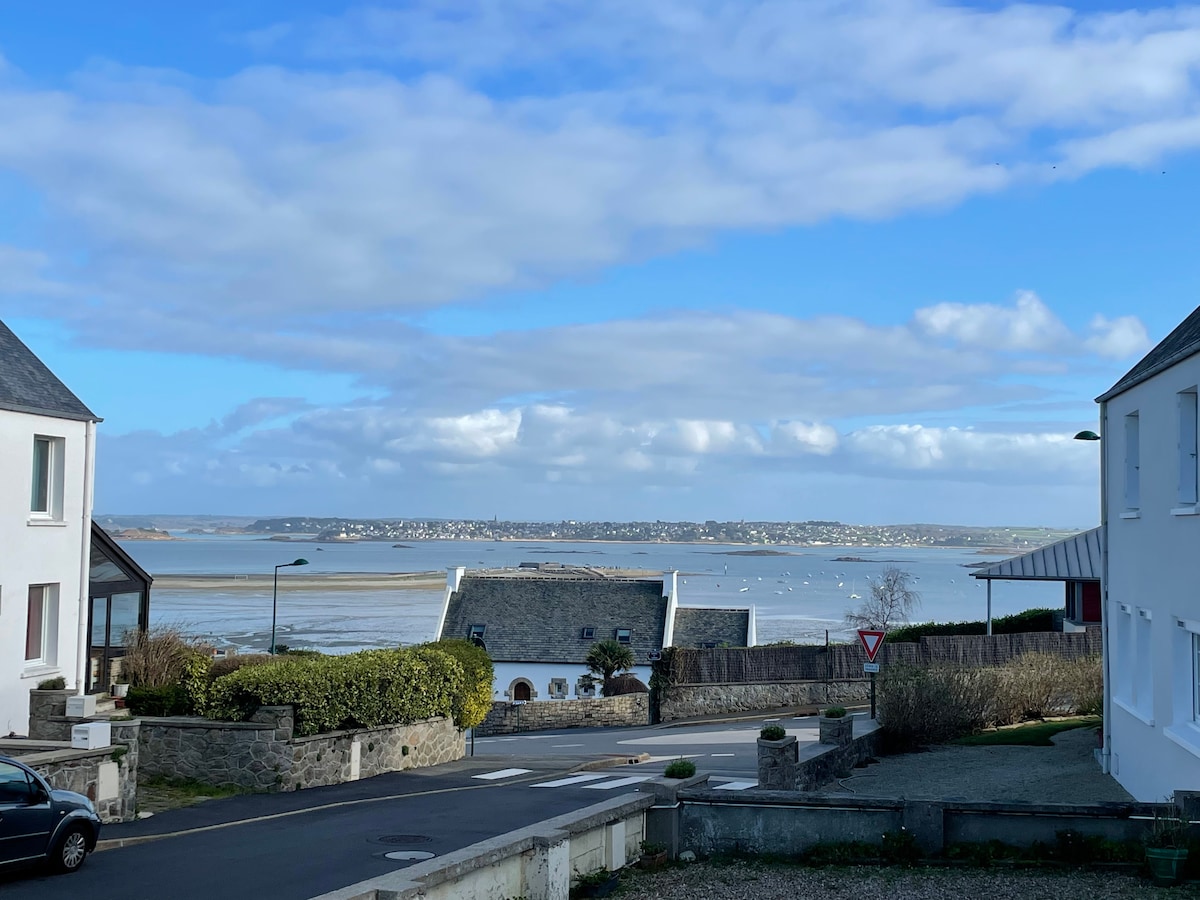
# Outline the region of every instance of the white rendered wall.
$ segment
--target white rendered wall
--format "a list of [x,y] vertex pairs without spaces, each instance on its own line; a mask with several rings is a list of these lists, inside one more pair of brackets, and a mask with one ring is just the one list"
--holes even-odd
[[[28,733],[28,691],[42,679],[62,675],[70,688],[76,683],[81,568],[85,522],[91,522],[84,510],[85,454],[86,423],[0,410],[0,639],[0,735]],[[35,434],[64,439],[62,521],[51,524],[30,516],[33,446]],[[28,587],[37,584],[58,584],[56,659],[52,665],[30,669],[24,664]]]
[[[1107,452],[1107,493],[1108,575],[1106,616],[1110,634],[1111,773],[1138,801],[1159,801],[1177,789],[1200,790],[1200,729],[1192,714],[1193,664],[1189,628],[1200,631],[1200,515],[1180,506],[1179,393],[1200,385],[1200,356],[1194,356],[1107,402],[1103,431]],[[1125,416],[1138,413],[1139,451],[1139,509],[1127,510]],[[1137,641],[1137,628],[1144,629],[1145,641]]]
[[[511,700],[512,696],[507,696],[511,683],[518,678],[525,678],[531,682],[536,693],[532,700],[537,701],[551,700],[549,689],[551,678],[565,678],[568,684],[568,692],[567,699],[577,699],[576,681],[589,671],[583,664],[557,663],[518,663],[496,662],[494,666],[494,689],[493,700],[498,701]],[[650,666],[636,666],[631,672],[644,683],[648,685],[651,671]],[[594,697],[600,697],[600,684],[597,683]]]

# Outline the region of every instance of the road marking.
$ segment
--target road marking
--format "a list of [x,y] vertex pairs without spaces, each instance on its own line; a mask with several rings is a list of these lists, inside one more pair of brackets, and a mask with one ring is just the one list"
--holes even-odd
[[518,776],[530,773],[532,770],[521,768],[510,768],[481,774],[471,776],[475,779],[484,780],[493,780]]
[[552,745],[552,749],[563,748],[573,748],[585,746],[579,742],[574,744]]
[[584,785],[585,789],[602,790],[610,790],[635,784],[650,780],[653,776],[632,776],[598,784],[592,784]]
[[574,776],[547,782],[533,784],[532,787],[537,788],[554,788],[607,778],[611,776],[604,774],[582,774]]
[[733,757],[737,754],[731,753],[714,753],[709,756],[716,757]]
[[757,781],[732,781],[714,786],[714,790],[725,790],[736,791],[745,790],[750,788],[757,787]]

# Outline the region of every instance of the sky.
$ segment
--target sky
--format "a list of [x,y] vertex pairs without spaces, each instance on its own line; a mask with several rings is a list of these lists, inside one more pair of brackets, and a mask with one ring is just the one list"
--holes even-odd
[[0,317],[98,414],[97,513],[623,520],[807,520],[1090,526],[1098,520],[1098,448],[1071,436],[1098,423],[1094,400],[1200,303],[1196,248],[1200,232],[1200,6],[854,0],[417,0],[361,6],[315,0],[188,3],[68,1],[4,4],[0,28]]

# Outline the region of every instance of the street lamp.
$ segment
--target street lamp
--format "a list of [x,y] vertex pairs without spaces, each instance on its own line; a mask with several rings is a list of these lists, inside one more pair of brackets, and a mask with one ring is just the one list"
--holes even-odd
[[300,566],[308,565],[308,561],[302,558],[298,558],[292,562],[274,566],[272,617],[271,639],[270,650],[271,655],[275,655],[276,649],[277,590],[278,586],[278,570],[283,567]]
[[1077,433],[1073,439],[1083,441],[1097,441],[1101,439],[1100,436],[1093,431],[1089,430],[1085,430]]

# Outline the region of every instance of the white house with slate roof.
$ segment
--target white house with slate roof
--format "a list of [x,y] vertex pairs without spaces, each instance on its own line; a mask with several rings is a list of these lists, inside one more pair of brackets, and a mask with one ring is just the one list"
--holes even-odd
[[0,735],[27,733],[29,690],[45,679],[62,675],[69,686],[82,693],[88,643],[87,614],[95,426],[100,420],[0,321]]
[[522,570],[485,570],[468,572],[464,567],[449,568],[445,596],[436,637],[479,640],[486,647],[495,667],[494,699],[515,701],[560,700],[599,696],[599,687],[588,687],[586,656],[593,643],[611,638],[630,647],[638,664],[631,672],[645,683],[650,679],[650,663],[663,648],[674,646],[752,646],[756,643],[754,608],[712,609],[679,606],[677,573],[652,578],[634,578],[563,567]]
[[1137,800],[1157,801],[1177,790],[1200,790],[1200,515],[1197,396],[1200,391],[1200,307],[1100,398],[1102,473],[1101,512],[1106,539],[1104,624],[1107,638],[1107,661],[1104,757],[1110,772]]

